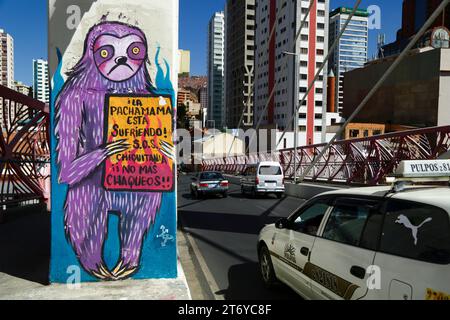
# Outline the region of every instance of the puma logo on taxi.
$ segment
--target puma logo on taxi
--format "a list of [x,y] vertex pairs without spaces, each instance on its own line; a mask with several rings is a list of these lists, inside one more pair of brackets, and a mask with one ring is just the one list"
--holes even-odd
[[404,215],[400,215],[395,222],[395,223],[404,225],[407,228],[411,230],[413,238],[414,238],[414,244],[417,245],[418,239],[418,232],[421,227],[427,223],[432,221],[432,218],[428,218],[421,223],[420,225],[416,226],[413,225],[408,218]]

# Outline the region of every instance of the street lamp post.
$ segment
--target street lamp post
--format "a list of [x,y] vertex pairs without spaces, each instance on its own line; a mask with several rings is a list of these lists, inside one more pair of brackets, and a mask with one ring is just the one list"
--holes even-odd
[[294,184],[297,184],[297,162],[298,140],[298,130],[299,114],[298,112],[299,108],[298,103],[299,105],[299,62],[300,56],[298,53],[294,53],[286,51],[282,54],[294,56],[294,80],[293,91],[294,95],[293,97],[294,101],[293,103],[295,115],[294,120]]

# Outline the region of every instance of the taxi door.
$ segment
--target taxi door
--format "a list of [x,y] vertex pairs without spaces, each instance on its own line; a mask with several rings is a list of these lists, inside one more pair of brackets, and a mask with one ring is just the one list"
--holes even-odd
[[363,298],[368,293],[367,281],[369,277],[368,272],[373,263],[382,221],[382,215],[379,210],[380,204],[379,200],[356,198],[337,198],[322,230],[320,235],[316,240],[311,255],[311,259],[305,268],[305,273],[311,280],[313,299],[322,299],[351,300]]
[[381,275],[378,288],[370,293],[370,299],[409,300],[450,300],[450,229],[449,214],[441,208],[421,203],[395,199],[391,199],[387,202],[385,216],[382,230],[379,250],[376,255],[374,264],[379,266]]
[[304,273],[305,266],[308,264],[310,253],[314,245],[317,233],[326,214],[331,208],[329,204],[331,200],[328,198],[321,198],[313,200],[302,207],[293,215],[289,219],[288,225],[281,228],[279,226],[277,232],[273,234],[272,242],[274,250],[272,253],[272,259],[276,274],[279,279],[287,284],[298,293],[306,298],[311,298],[311,285],[310,280]]

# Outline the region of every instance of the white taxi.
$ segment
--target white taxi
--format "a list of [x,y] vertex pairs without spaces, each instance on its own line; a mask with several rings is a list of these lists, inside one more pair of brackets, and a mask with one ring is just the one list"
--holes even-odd
[[279,280],[289,286],[306,299],[341,299],[356,300],[360,299],[401,300],[450,300],[450,187],[446,185],[418,185],[417,183],[444,181],[448,184],[450,177],[450,160],[406,161],[400,164],[392,186],[353,188],[325,193],[307,202],[290,216],[264,228],[260,233],[258,244],[259,261],[262,278],[266,286],[270,287]]

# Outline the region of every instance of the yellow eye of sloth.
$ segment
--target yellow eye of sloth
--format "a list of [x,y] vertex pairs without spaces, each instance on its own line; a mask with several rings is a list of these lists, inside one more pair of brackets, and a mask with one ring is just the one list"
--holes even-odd
[[109,54],[107,50],[105,49],[101,51],[100,54],[102,58],[107,58]]
[[132,53],[136,55],[138,55],[140,52],[140,48],[139,47],[135,47],[132,49]]

